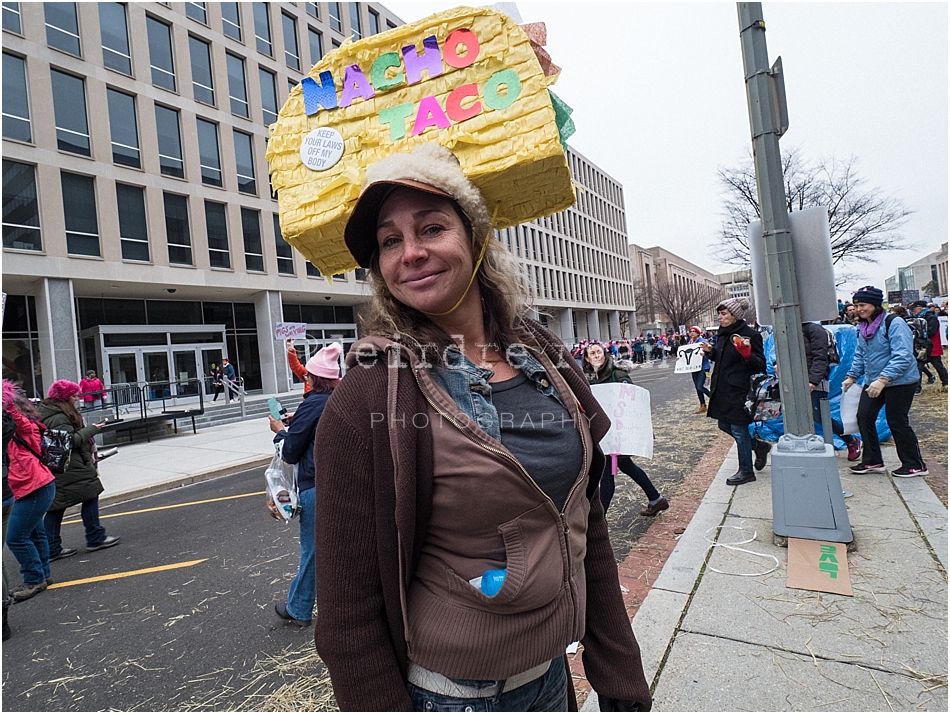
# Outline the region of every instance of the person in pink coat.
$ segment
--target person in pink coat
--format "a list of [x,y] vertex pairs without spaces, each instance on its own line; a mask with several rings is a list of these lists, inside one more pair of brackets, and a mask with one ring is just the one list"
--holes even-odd
[[81,380],[79,384],[82,395],[81,398],[84,408],[89,409],[96,409],[101,408],[103,395],[104,384],[97,376],[95,370],[88,370],[85,378]]
[[6,445],[9,462],[8,482],[15,499],[8,521],[6,543],[20,565],[23,583],[10,592],[15,601],[26,600],[46,590],[50,576],[49,548],[44,525],[44,516],[55,496],[55,477],[40,460],[41,438],[38,414],[23,392],[12,382],[3,379],[2,402],[4,411],[15,421],[16,431]]

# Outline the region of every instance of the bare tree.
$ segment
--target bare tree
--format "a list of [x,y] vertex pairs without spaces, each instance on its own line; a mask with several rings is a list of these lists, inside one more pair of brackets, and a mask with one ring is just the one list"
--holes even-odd
[[641,311],[645,312],[653,318],[665,316],[674,326],[694,324],[706,314],[713,312],[715,307],[723,300],[722,288],[716,288],[690,281],[672,281],[661,279],[648,286],[641,281],[635,282],[635,300]]
[[[797,147],[783,154],[783,169],[787,202],[786,208],[789,212],[822,206],[828,208],[833,264],[849,265],[856,262],[875,263],[880,252],[913,248],[916,244],[900,232],[913,211],[898,198],[884,194],[880,188],[869,187],[866,180],[857,172],[857,159],[853,156],[844,161],[833,157],[816,161],[807,161]],[[717,175],[723,190],[722,222],[714,251],[718,258],[728,264],[746,267],[750,264],[748,240],[748,224],[761,218],[753,162],[750,154],[739,168],[719,168]]]

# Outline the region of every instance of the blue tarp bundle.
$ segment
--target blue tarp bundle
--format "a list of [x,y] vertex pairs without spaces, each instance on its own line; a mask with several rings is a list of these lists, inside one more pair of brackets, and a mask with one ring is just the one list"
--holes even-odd
[[[858,337],[856,328],[849,325],[829,325],[823,326],[835,334],[841,363],[833,365],[829,378],[829,389],[828,398],[832,417],[840,421],[841,385],[853,361]],[[783,419],[779,418],[763,422],[758,422],[750,425],[750,432],[767,441],[774,442],[784,433]],[[775,353],[774,334],[769,334],[764,343],[765,357],[769,374],[774,374]],[[885,410],[881,409],[876,423],[879,439],[883,442],[890,438],[891,434],[886,421]],[[834,436],[834,447],[839,450],[847,448],[840,437]],[[815,430],[818,435],[823,435],[820,423],[816,423]],[[862,389],[863,385],[857,384],[852,389]]]

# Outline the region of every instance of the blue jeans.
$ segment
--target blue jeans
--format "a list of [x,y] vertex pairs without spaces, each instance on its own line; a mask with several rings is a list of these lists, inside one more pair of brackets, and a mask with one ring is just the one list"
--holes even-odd
[[722,420],[718,420],[718,425],[719,429],[730,435],[735,439],[737,446],[739,465],[739,471],[747,473],[753,473],[753,449],[757,442],[752,437],[749,431],[748,425],[743,425],[731,424]]
[[[431,693],[407,682],[407,687],[414,706],[414,711],[426,712],[430,711],[517,712],[560,712],[567,711],[567,679],[564,657],[557,657],[552,662],[548,672],[535,680],[509,692],[483,698],[464,699]],[[499,682],[492,680],[474,680],[452,679],[459,684],[490,691],[498,688]]]
[[692,373],[693,382],[701,405],[706,406],[705,397],[711,396],[710,391],[705,387],[706,375],[706,370],[701,368],[700,370]]
[[7,546],[19,562],[24,584],[32,585],[44,582],[50,575],[49,548],[44,527],[43,517],[55,496],[55,480],[50,483],[15,501],[9,517],[7,529]]
[[300,560],[298,572],[289,589],[287,605],[287,613],[296,620],[307,621],[312,619],[316,595],[315,552],[315,488],[310,488],[298,493],[301,512],[299,516],[300,538]]
[[[87,548],[92,548],[102,543],[106,537],[106,529],[99,524],[98,497],[81,503],[81,517],[85,530],[86,544]],[[45,529],[48,540],[50,556],[54,557],[62,551],[61,526],[66,509],[60,509],[53,511],[48,511],[45,518]]]

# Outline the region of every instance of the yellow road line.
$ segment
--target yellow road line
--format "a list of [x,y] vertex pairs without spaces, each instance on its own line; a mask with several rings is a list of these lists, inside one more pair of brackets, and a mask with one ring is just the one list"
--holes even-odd
[[138,570],[93,577],[70,581],[54,583],[47,588],[54,589],[95,582],[119,579],[139,575],[169,570],[193,566],[207,560],[207,558],[203,559],[171,564]]
[[[229,500],[250,497],[266,495],[266,491],[255,492],[230,496],[171,505],[111,514],[100,515],[100,519],[104,519],[164,510]],[[67,521],[63,521],[63,525],[76,524],[81,522],[80,518]]]

